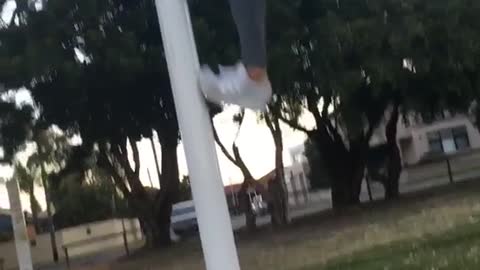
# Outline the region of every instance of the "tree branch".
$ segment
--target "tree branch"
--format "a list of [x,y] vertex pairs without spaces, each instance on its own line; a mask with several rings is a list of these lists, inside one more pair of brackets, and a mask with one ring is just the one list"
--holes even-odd
[[318,104],[317,102],[313,100],[313,99],[310,94],[308,97],[307,95],[307,108],[313,115],[318,129],[322,125],[322,121],[323,119],[318,108]]
[[121,153],[124,151],[119,151],[119,147],[112,147],[112,153],[113,155],[116,159],[121,167],[125,172],[126,179],[133,193],[135,193],[140,194],[145,192],[145,189],[136,173],[132,169],[128,160],[128,156],[126,159],[127,154]]
[[322,122],[326,127],[331,136],[337,141],[343,143],[343,140],[339,133],[337,128],[335,127],[334,127],[329,118],[323,118]]
[[14,23],[14,21],[18,14],[18,10],[16,8],[13,12],[12,16],[9,23],[8,27],[12,27],[12,26]]
[[313,132],[312,130],[308,130],[308,129],[300,125],[297,121],[288,119],[285,117],[281,115],[279,115],[279,119],[283,122],[285,123],[295,130],[298,130],[307,134],[309,134]]
[[236,141],[238,137],[244,120],[245,114],[245,109],[241,109],[241,110],[238,121],[238,129],[234,140],[232,144],[232,148],[237,167],[240,169],[245,179],[253,179],[253,176],[244,162],[241,156],[238,148],[236,144]]
[[124,180],[117,171],[115,167],[111,164],[107,156],[107,154],[102,151],[101,152],[99,156],[98,163],[98,164],[101,168],[105,169],[105,171],[109,173],[115,183],[116,186],[121,190],[125,197],[127,197],[130,195],[130,191],[126,185]]
[[264,116],[267,127],[269,128],[272,134],[275,132],[275,129],[268,113],[264,113]]
[[215,141],[216,142],[227,159],[235,165],[238,166],[237,163],[237,162],[233,157],[228,151],[224,145],[219,138],[216,128],[212,120],[211,122],[212,126],[213,133]]
[[[214,124],[212,119],[211,122],[214,135],[214,138],[216,142],[219,146],[224,155],[228,158],[227,159],[240,169],[245,178],[253,178],[248,168],[241,157],[237,146],[236,145],[235,140],[232,145],[233,155],[233,156],[230,154],[224,145],[220,140]],[[242,122],[243,124],[243,116],[245,115],[241,115],[241,117],[239,121],[239,130],[241,127]]]
[[112,143],[112,145],[111,150],[114,155],[116,155],[117,159],[119,159],[124,167],[128,167],[130,170],[131,168],[128,158],[128,153],[126,143],[127,143],[127,139],[125,138]]
[[393,109],[389,120],[387,124],[385,129],[386,131],[386,137],[388,144],[392,144],[396,143],[397,131],[397,127],[399,116],[399,105],[397,101],[393,106]]
[[328,109],[330,105],[332,102],[332,97],[327,98],[329,99],[324,98],[324,100],[326,100],[323,105],[321,116],[324,117],[328,117]]
[[242,171],[242,175],[243,173],[245,179],[253,179],[253,177],[251,173],[246,165],[243,160],[241,156],[238,148],[234,142],[232,146],[232,147],[236,161],[237,161],[237,167]]

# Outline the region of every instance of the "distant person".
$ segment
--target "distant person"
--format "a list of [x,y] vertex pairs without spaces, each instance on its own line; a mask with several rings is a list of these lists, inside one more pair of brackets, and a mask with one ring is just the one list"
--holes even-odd
[[264,110],[272,95],[272,90],[267,71],[266,43],[265,30],[266,4],[264,0],[229,0],[232,14],[236,25],[240,40],[242,59],[237,65],[230,67],[220,67],[220,74],[216,74],[207,66],[202,67],[200,78],[200,86],[204,94],[208,100],[219,105],[226,104],[234,104],[239,106],[256,110]]

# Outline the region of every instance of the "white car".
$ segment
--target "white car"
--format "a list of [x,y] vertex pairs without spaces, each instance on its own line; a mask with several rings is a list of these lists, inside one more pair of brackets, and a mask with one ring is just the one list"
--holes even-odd
[[174,232],[178,234],[183,234],[197,231],[198,227],[197,218],[193,201],[186,201],[174,204],[172,208],[171,223],[171,227]]

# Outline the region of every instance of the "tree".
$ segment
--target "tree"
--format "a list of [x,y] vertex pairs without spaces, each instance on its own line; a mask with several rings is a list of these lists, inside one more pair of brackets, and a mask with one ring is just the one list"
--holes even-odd
[[373,180],[379,182],[384,186],[385,194],[385,199],[389,200],[396,199],[399,195],[399,181],[402,168],[402,161],[397,139],[397,128],[400,115],[399,108],[399,102],[393,105],[387,123],[386,121],[385,131],[386,143],[370,147],[367,158],[367,164],[368,176]]
[[127,210],[127,205],[125,200],[121,198],[113,185],[109,176],[98,168],[94,168],[89,171],[90,177],[85,177],[85,179],[78,179],[75,177],[67,177],[63,179],[59,191],[65,195],[57,197],[54,204],[56,209],[55,218],[55,223],[58,228],[64,228],[107,219],[114,217],[128,217],[131,215]]
[[39,185],[37,176],[22,164],[17,161],[14,166],[14,178],[18,181],[20,189],[25,192],[29,195],[30,206],[32,215],[32,221],[36,231],[39,232],[38,214],[41,210],[41,207],[36,198],[35,193],[35,185]]
[[46,206],[48,218],[50,238],[51,242],[53,259],[56,263],[58,260],[58,250],[56,238],[55,227],[51,205],[52,207],[52,184],[49,180],[49,176],[51,173],[62,169],[64,163],[69,151],[69,144],[67,138],[62,134],[57,133],[51,129],[44,129],[41,124],[37,124],[33,138],[35,142],[37,150],[34,154],[30,156],[27,162],[27,166],[33,177],[31,180],[30,186],[33,193],[34,179],[39,175],[45,192]]
[[[78,132],[83,139],[84,157],[91,156],[95,148],[100,149],[97,158],[99,165],[113,176],[116,184],[137,211],[148,240],[147,245],[169,244],[169,225],[171,206],[178,193],[178,173],[176,151],[179,137],[174,108],[155,9],[151,0],[132,3],[124,1],[55,1],[50,1],[39,10],[24,8],[16,11],[16,18],[20,18],[19,23],[4,33],[8,38],[3,53],[2,63],[10,63],[15,59],[21,59],[19,66],[11,66],[12,74],[4,78],[9,84],[26,86],[30,89],[35,100],[42,108],[40,118],[47,123],[56,124],[67,132]],[[157,131],[162,147],[162,172],[160,193],[153,196],[143,187],[139,178],[140,161],[136,142],[143,137],[150,137],[153,129]],[[135,165],[130,164],[128,160],[128,147],[132,151]]]
[[[288,84],[284,91],[288,98],[305,102],[306,109],[314,116],[316,129],[310,130],[298,126],[295,120],[302,111],[297,108],[290,109],[289,115],[294,118],[283,119],[295,128],[305,131],[318,147],[332,183],[332,198],[334,207],[341,207],[359,202],[359,196],[365,165],[365,160],[371,136],[381,121],[389,101],[389,89],[384,89],[381,74],[377,74],[378,66],[368,64],[379,57],[373,58],[373,48],[382,48],[382,36],[364,39],[376,24],[383,28],[383,14],[362,2],[355,3],[355,13],[351,12],[352,6],[334,2],[318,3],[314,1],[303,1],[297,9],[305,30],[299,32],[298,41],[292,41],[292,53],[297,57],[298,69],[296,78]],[[335,107],[335,112],[331,112],[331,106]],[[324,30],[320,34],[320,24]]]
[[17,107],[14,102],[0,100],[0,144],[3,154],[0,159],[0,163],[12,164],[16,152],[22,149],[31,134],[31,129],[33,125],[33,110],[31,106],[27,106]]
[[238,124],[238,128],[236,137],[232,144],[232,153],[227,149],[220,139],[212,119],[212,126],[213,130],[214,138],[217,144],[220,148],[222,152],[229,161],[240,169],[244,178],[244,180],[241,186],[239,193],[240,206],[242,207],[245,214],[247,228],[251,231],[256,228],[256,216],[253,210],[249,194],[249,189],[256,189],[256,181],[248,168],[242,158],[239,150],[236,144],[236,140],[240,131],[244,118],[245,114],[245,110],[242,109],[239,113],[234,115],[233,121]]
[[183,176],[182,180],[180,182],[179,193],[178,202],[187,201],[192,200],[191,186],[189,176]]
[[[200,1],[192,1],[190,6],[191,8],[192,20],[195,32],[201,62],[216,65],[220,63],[231,63],[238,60],[239,51],[236,32],[230,12],[227,1],[219,0],[204,0]],[[276,166],[278,181],[274,181],[276,204],[279,211],[275,216],[279,224],[285,223],[286,219],[286,208],[281,206],[283,203],[285,194],[283,181],[283,163],[281,153],[283,148],[281,136],[281,130],[277,128],[276,115],[269,113],[267,117],[260,117],[264,120],[268,118],[268,122],[272,124],[272,135],[276,144]],[[253,178],[242,160],[237,146],[233,143],[231,152],[224,146],[216,135],[216,140],[223,152],[231,162],[237,166],[242,172],[244,179],[252,179],[248,181],[244,181],[243,190],[253,185]],[[247,215],[247,224],[253,225],[253,212]],[[270,24],[268,29],[273,29],[280,30],[275,24]],[[285,62],[289,60],[280,58],[274,58]],[[274,63],[269,63],[270,68],[276,65]],[[275,2],[268,6],[277,6]],[[236,119],[243,117],[241,113]],[[247,206],[247,213],[250,211]],[[220,112],[216,111],[213,115]]]
[[309,167],[310,167],[308,177],[310,181],[311,187],[314,189],[319,189],[330,188],[330,180],[327,173],[323,163],[324,162],[320,155],[321,155],[317,146],[316,146],[314,141],[308,139],[304,142],[305,154],[308,161]]
[[283,156],[283,140],[281,127],[280,127],[279,111],[281,104],[276,103],[276,97],[274,100],[268,107],[268,112],[263,113],[262,117],[270,131],[275,145],[275,177],[268,184],[268,191],[270,198],[270,206],[271,221],[274,226],[280,226],[288,224],[288,207],[287,190],[285,180]]
[[[280,108],[273,111],[273,116],[306,133],[317,148],[331,183],[334,207],[342,207],[357,203],[364,172],[368,164],[369,144],[372,134],[385,119],[386,112],[392,107],[395,115],[411,112],[430,113],[446,108],[463,112],[474,100],[479,101],[479,24],[476,17],[480,8],[475,0],[435,1],[406,0],[332,1],[301,0],[297,1],[278,0],[269,2],[269,71]],[[91,157],[96,150],[98,164],[114,178],[116,184],[138,214],[150,245],[169,242],[168,226],[171,206],[178,194],[178,169],[176,165],[176,148],[179,138],[178,129],[153,1],[106,1],[55,0],[43,1],[40,9],[35,8],[26,1],[18,1],[11,22],[2,22],[0,28],[0,82],[10,89],[24,86],[30,89],[41,110],[40,119],[50,124],[55,123],[67,132],[79,132],[84,142],[73,160]],[[201,58],[204,63],[232,62],[238,54],[235,32],[226,1],[220,0],[191,1],[192,17]],[[160,193],[153,196],[143,186],[139,178],[140,161],[136,141],[143,137],[151,137],[152,130],[157,131],[162,147],[162,172]],[[30,116],[10,104],[0,109],[2,140],[7,159],[23,144]],[[392,147],[396,130],[391,123],[386,131],[391,163],[391,195],[396,193],[398,169],[398,147]],[[317,126],[309,131],[299,123],[300,116],[306,111],[312,114]],[[128,161],[129,147],[133,153],[134,165]],[[66,171],[76,169],[73,162],[65,166]],[[397,117],[390,117],[390,123],[398,121]]]
[[[286,14],[283,21],[273,16],[272,20],[285,24],[282,32],[274,32],[273,38],[283,42],[276,42],[273,50],[282,52],[290,62],[284,65],[291,75],[284,73],[283,84],[276,88],[287,107],[280,117],[287,123],[298,130],[304,131],[317,146],[331,180],[333,206],[342,207],[357,203],[369,150],[369,142],[374,131],[383,122],[387,109],[391,107],[406,112],[413,110],[424,111],[433,107],[450,108],[452,103],[465,105],[464,99],[455,94],[464,83],[464,78],[444,57],[449,44],[455,49],[462,42],[452,41],[449,36],[460,36],[457,28],[457,34],[449,31],[459,18],[454,11],[461,2],[473,5],[471,1],[459,1],[452,5],[428,3],[416,0],[406,1],[360,1],[354,2],[305,0],[290,3],[279,1],[278,6],[289,6],[283,9]],[[310,131],[298,124],[298,119],[305,110],[313,115],[316,127]],[[390,176],[396,179],[398,164]],[[390,143],[393,137],[391,131],[387,131]],[[451,50],[452,60],[458,56]],[[390,182],[394,184],[399,181],[394,179]],[[398,95],[401,103],[397,104]]]

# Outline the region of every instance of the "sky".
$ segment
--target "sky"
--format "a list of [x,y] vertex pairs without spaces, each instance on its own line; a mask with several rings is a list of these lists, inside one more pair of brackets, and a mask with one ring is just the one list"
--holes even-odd
[[2,20],[6,22],[9,22],[12,15],[14,8],[15,10],[16,5],[14,1],[7,1],[4,5],[3,11],[1,15]]
[[[242,127],[238,135],[237,142],[240,152],[246,164],[251,171],[254,177],[259,178],[274,169],[274,160],[275,148],[273,139],[268,128],[264,123],[259,121],[257,115],[251,111],[247,111],[245,117]],[[137,143],[141,154],[141,166],[140,177],[144,185],[158,187],[159,183],[151,144],[149,139],[144,139]],[[229,149],[237,133],[237,126],[232,120],[234,114],[238,112],[239,108],[235,106],[231,106],[226,108],[224,112],[215,117],[214,122],[220,138]],[[243,180],[241,173],[223,154],[217,146],[217,154],[221,171],[222,179],[225,185],[239,182]],[[295,131],[283,124],[282,125],[285,152],[284,150],[285,167],[291,164],[291,159],[288,153],[288,149],[302,144],[306,138],[303,133]],[[182,144],[178,147],[179,170],[181,176],[188,175],[188,171]],[[16,4],[12,1],[7,1],[3,12],[1,16],[4,21],[9,21]],[[4,187],[4,184],[0,183],[0,208],[9,208],[8,196]],[[31,102],[31,98],[28,91],[22,90],[16,96],[17,102]],[[314,122],[310,115],[305,115],[301,121],[306,127],[312,127]],[[0,166],[0,177],[11,175],[11,169]],[[40,189],[37,189],[40,203],[44,196]],[[157,151],[161,157],[160,146],[157,140],[156,147]],[[23,197],[21,202],[25,202],[25,197]],[[29,203],[22,203],[23,206]],[[26,152],[24,159],[28,154]]]

